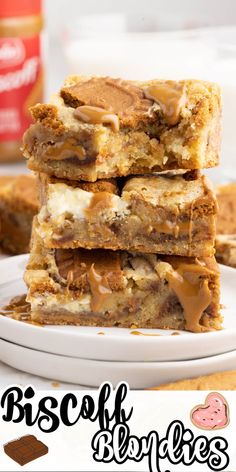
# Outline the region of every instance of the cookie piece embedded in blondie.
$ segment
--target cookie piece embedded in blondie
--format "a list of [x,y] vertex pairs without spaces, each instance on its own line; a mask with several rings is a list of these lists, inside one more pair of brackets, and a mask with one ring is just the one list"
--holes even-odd
[[221,109],[220,88],[215,84],[197,80],[168,81],[154,80],[147,82],[135,82],[105,77],[90,77],[72,76],[67,79],[64,86],[58,94],[53,96],[50,103],[34,105],[31,110],[35,122],[26,132],[24,138],[24,155],[29,159],[28,164],[31,169],[61,178],[76,180],[95,181],[99,179],[157,172],[174,169],[198,169],[216,166],[219,160]]

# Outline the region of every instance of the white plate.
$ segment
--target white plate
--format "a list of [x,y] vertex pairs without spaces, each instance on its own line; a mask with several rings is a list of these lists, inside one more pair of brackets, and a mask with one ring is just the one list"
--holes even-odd
[[[88,359],[114,361],[167,361],[200,358],[219,354],[236,349],[236,327],[235,304],[236,270],[221,265],[222,287],[222,302],[225,307],[223,311],[225,318],[223,331],[198,334],[183,332],[178,336],[170,336],[171,331],[159,330],[150,330],[140,329],[142,333],[160,334],[163,336],[139,336],[131,335],[129,329],[62,326],[49,326],[39,327],[0,316],[0,329],[1,337],[12,342],[31,348],[52,353]],[[28,256],[24,255],[10,258],[0,261],[0,306],[6,303],[11,297],[24,293],[26,289],[22,279],[23,272]],[[106,335],[97,335],[101,330]]]
[[232,370],[236,369],[236,350],[231,352],[202,359],[188,361],[166,362],[118,362],[96,361],[56,355],[34,350],[17,345],[4,340],[0,339],[0,357],[2,361],[13,367],[35,375],[48,378],[52,380],[75,383],[92,387],[97,387],[103,382],[108,380],[115,386],[118,382],[126,380],[132,389],[146,388],[165,383],[176,381],[181,379],[205,375],[226,370]]

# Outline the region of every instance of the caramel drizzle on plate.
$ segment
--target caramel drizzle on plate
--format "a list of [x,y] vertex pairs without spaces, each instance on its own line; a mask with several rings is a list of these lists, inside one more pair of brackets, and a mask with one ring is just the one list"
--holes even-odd
[[148,333],[143,333],[139,331],[133,330],[135,331],[131,331],[130,333],[131,335],[144,336],[161,336],[161,334],[157,334],[156,332],[156,334]]
[[30,304],[26,301],[26,294],[16,296],[12,298],[8,304],[1,309],[0,314],[0,315],[13,319],[31,324],[38,326],[43,326],[43,325],[37,322],[32,321],[31,318],[31,308]]
[[175,125],[178,123],[181,109],[184,105],[186,101],[186,92],[184,84],[178,82],[172,81],[164,81],[157,84],[148,86],[144,91],[146,98],[151,99],[158,103],[164,115],[166,120],[169,125]]
[[74,116],[78,119],[83,121],[87,123],[96,124],[106,124],[110,125],[113,132],[118,132],[119,130],[119,117],[111,111],[98,107],[86,105],[84,105],[76,108],[74,112]]
[[208,279],[204,278],[204,275],[209,274],[209,270],[204,266],[193,264],[181,263],[176,270],[174,270],[167,275],[167,279],[171,288],[175,293],[179,300],[183,308],[186,324],[185,328],[190,331],[200,332],[204,329],[200,324],[200,320],[206,308],[208,307],[212,300],[212,293],[209,287],[209,283]]

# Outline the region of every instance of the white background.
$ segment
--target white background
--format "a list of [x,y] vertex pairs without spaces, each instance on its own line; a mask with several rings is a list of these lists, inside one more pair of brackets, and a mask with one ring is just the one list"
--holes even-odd
[[119,0],[119,2],[115,0],[45,0],[45,11],[49,30],[53,35],[57,35],[59,30],[67,23],[72,21],[77,16],[95,13],[120,12],[124,12],[128,15],[129,29],[135,31],[149,31],[181,29],[185,28],[211,26],[224,25],[234,25],[236,21],[236,4],[235,0]]
[[[66,35],[77,18],[83,23],[83,15],[102,13],[117,12],[127,15],[127,31],[145,33],[140,37],[142,42],[147,32],[152,32],[149,38],[149,46],[144,49],[143,55],[138,51],[137,56],[129,56],[125,47],[120,57],[119,68],[119,76],[129,76],[133,78],[137,76],[150,77],[165,75],[183,77],[188,76],[206,78],[220,82],[223,86],[224,108],[224,136],[222,162],[220,169],[209,171],[211,178],[217,173],[217,179],[224,180],[231,178],[236,179],[235,150],[236,62],[235,46],[236,42],[235,28],[192,32],[188,33],[185,28],[215,27],[221,25],[231,26],[236,24],[236,0],[122,0],[118,1],[110,0],[45,0],[45,12],[47,44],[46,51],[47,59],[46,82],[47,94],[52,93],[60,86],[66,74],[72,71],[69,66],[66,44]],[[100,62],[96,63],[95,47],[97,40],[92,45],[93,54],[88,51],[88,43],[82,43],[82,38],[78,39],[78,60],[75,72],[88,73],[88,67],[99,73]],[[17,373],[14,369],[3,366],[0,372],[0,387],[8,382],[17,381],[23,384],[29,381],[36,381],[26,374]],[[110,46],[109,35],[104,44],[100,47],[101,57],[105,56],[105,63],[111,75],[116,71],[117,63],[114,59],[114,47]],[[25,171],[25,167],[13,166],[7,170],[3,165],[0,169],[0,174],[9,173],[16,173]],[[40,388],[51,388],[51,381],[36,380]],[[179,49],[179,55],[174,48],[180,41],[182,45]],[[169,31],[181,29],[185,30],[175,35]],[[142,63],[149,61],[145,68]],[[85,61],[86,57],[90,60],[89,64]],[[193,41],[196,45],[193,50]],[[163,35],[159,36],[161,30]]]
[[[106,472],[117,471],[143,471],[148,472],[148,467],[145,460],[141,463],[128,462],[123,465],[95,463],[92,458],[91,440],[93,436],[99,429],[98,423],[92,423],[87,420],[78,423],[73,427],[66,427],[62,425],[56,432],[48,434],[42,432],[36,427],[29,428],[22,424],[4,423],[0,417],[0,428],[1,432],[0,445],[0,470],[9,471],[17,471],[23,469],[3,453],[2,445],[25,434],[33,434],[47,445],[49,449],[49,453],[43,457],[36,460],[28,465],[24,466],[23,470],[30,471],[46,470],[55,471],[102,471]],[[123,406],[129,411],[130,406],[134,406],[134,411],[129,423],[131,433],[140,437],[147,434],[152,430],[157,430],[161,438],[165,436],[168,425],[175,420],[182,420],[186,428],[190,428],[196,437],[203,434],[210,438],[218,435],[227,439],[229,444],[228,452],[231,460],[227,472],[236,470],[236,452],[235,435],[236,413],[236,392],[225,392],[224,395],[230,406],[230,414],[231,422],[227,428],[216,431],[203,431],[195,427],[190,420],[190,412],[196,405],[204,403],[206,396],[206,392],[129,392]],[[197,464],[187,467],[180,465],[170,465],[163,461],[161,472],[168,470],[172,472],[183,472],[188,471],[197,472],[210,471],[207,466]],[[53,393],[44,391],[39,394],[34,404],[35,408],[39,398]],[[59,401],[65,393],[58,392],[55,396]],[[96,399],[99,393],[93,391],[89,393]],[[76,392],[78,398],[82,398],[83,392]],[[111,412],[114,404],[111,398],[110,404]]]

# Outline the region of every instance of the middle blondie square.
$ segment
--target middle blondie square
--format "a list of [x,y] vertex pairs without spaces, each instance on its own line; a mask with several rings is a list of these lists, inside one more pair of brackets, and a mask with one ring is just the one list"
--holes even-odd
[[132,177],[124,179],[101,180],[90,183],[61,180],[41,174],[40,178],[41,210],[38,216],[37,230],[47,248],[82,248],[91,249],[98,248],[186,256],[210,256],[214,254],[215,220],[217,206],[214,194],[206,178],[194,171],[180,174],[170,174]]

